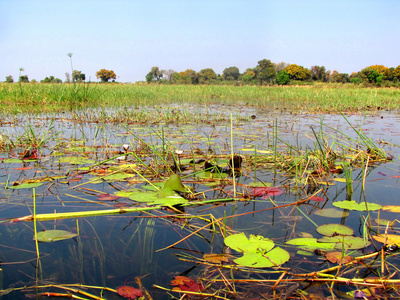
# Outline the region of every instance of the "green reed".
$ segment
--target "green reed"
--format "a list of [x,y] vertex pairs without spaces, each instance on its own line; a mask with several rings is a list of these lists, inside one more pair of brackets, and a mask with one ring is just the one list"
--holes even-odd
[[0,103],[2,111],[11,113],[30,112],[38,113],[55,111],[72,110],[79,108],[99,106],[98,107],[150,106],[162,104],[181,103],[194,103],[207,105],[212,103],[237,104],[243,104],[265,108],[298,111],[326,112],[380,110],[387,109],[399,109],[398,89],[374,88],[365,88],[346,85],[315,85],[303,87],[289,86],[285,87],[249,86],[189,85],[106,84],[90,83],[64,84],[22,84],[24,88],[24,93],[20,94],[20,89],[18,84],[1,83],[0,88]]

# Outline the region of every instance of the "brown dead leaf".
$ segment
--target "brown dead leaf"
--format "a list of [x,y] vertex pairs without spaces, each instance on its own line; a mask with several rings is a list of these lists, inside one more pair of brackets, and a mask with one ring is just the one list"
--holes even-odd
[[229,260],[228,257],[224,254],[218,254],[208,253],[203,255],[203,259],[204,259],[209,262],[214,263],[221,264],[223,262],[227,262],[228,264]]
[[329,252],[325,254],[325,258],[332,263],[340,263],[345,264],[350,262],[354,259],[350,256],[347,256],[343,257],[342,254],[342,252],[338,252],[336,251],[334,252]]

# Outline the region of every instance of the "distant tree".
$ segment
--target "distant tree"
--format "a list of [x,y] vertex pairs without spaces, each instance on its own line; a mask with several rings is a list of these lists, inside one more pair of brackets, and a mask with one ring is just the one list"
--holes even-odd
[[23,75],[19,76],[19,82],[21,82],[28,83],[29,81],[28,76],[26,75]]
[[161,82],[160,81],[163,76],[163,71],[158,68],[160,67],[157,66],[153,66],[155,67],[152,67],[150,72],[146,75],[146,81],[149,83],[153,81]]
[[281,62],[276,64],[274,63],[273,65],[276,72],[277,73],[278,73],[283,70],[288,66],[291,64],[285,62]]
[[214,70],[210,68],[205,68],[207,69],[203,69],[198,73],[199,83],[202,83],[209,82],[216,79],[217,77],[217,76]]
[[394,77],[400,80],[400,65],[396,67],[392,72],[393,77]]
[[110,70],[102,69],[96,72],[96,78],[100,78],[101,82],[105,83],[107,82],[111,79],[116,79],[116,75],[113,70]]
[[9,83],[13,83],[14,81],[12,76],[11,75],[4,77],[6,78],[6,82]]
[[85,81],[85,74],[84,74],[80,71],[74,70],[72,74],[73,81],[75,81],[80,82]]
[[231,67],[225,68],[222,75],[224,80],[228,80],[229,81],[234,80],[238,80],[240,75],[239,69],[237,67],[233,66]]
[[53,83],[54,81],[54,76],[49,76],[51,77],[44,77],[46,78],[40,81],[43,83]]
[[46,79],[41,80],[42,83],[59,83],[63,82],[58,78],[53,77],[55,76],[52,76],[48,77],[44,78]]
[[199,74],[195,71],[191,69],[188,69],[183,72],[179,72],[179,78],[178,82],[181,83],[191,84],[195,84],[199,83]]
[[290,82],[290,78],[288,73],[286,71],[282,70],[277,73],[275,81],[276,79],[277,84],[284,85],[288,84]]
[[247,69],[245,73],[242,75],[241,80],[244,82],[251,82],[255,79],[256,75],[255,70],[254,72],[251,68]]
[[289,75],[290,79],[295,80],[306,80],[311,78],[311,71],[308,69],[303,67],[296,64],[292,64],[290,65],[284,69]]
[[350,82],[350,78],[348,74],[346,73],[336,73],[333,77],[333,82],[340,83],[346,83]]
[[276,74],[273,63],[269,60],[265,59],[258,61],[258,64],[256,68],[256,76],[258,80],[259,80],[261,84],[264,82],[270,82],[272,81]]
[[312,79],[316,81],[320,81],[324,82],[327,81],[327,77],[326,70],[324,66],[312,66],[311,69],[311,73]]
[[350,83],[357,84],[361,83],[361,79],[359,73],[360,72],[353,72],[352,74],[351,72],[350,79]]
[[382,65],[372,65],[361,70],[360,72],[360,76],[363,80],[364,81],[378,85],[381,85],[382,82],[385,77],[385,75],[389,70],[390,69]]
[[170,69],[169,70],[165,70],[163,73],[165,74],[162,74],[166,77],[167,81],[172,82],[173,80],[173,76],[176,72],[174,70]]
[[66,83],[70,83],[71,81],[70,73],[68,72],[65,73],[66,80],[65,81]]

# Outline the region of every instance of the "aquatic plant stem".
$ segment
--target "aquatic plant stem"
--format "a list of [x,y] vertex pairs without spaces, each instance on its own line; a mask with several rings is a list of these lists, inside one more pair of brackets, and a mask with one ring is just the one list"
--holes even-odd
[[233,124],[232,113],[230,116],[230,127],[231,135],[230,133],[231,143],[231,159],[232,163],[231,167],[232,171],[233,184],[233,188],[234,198],[236,198],[236,188],[235,171],[234,159],[233,142]]
[[33,188],[33,216],[34,228],[35,242],[37,257],[38,261],[40,257],[39,250],[37,234],[37,225],[36,220],[37,222],[36,215],[36,201],[35,192],[35,188]]

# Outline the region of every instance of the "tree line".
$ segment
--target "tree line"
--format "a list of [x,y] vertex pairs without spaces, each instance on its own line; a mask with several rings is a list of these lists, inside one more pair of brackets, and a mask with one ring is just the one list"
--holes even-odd
[[[321,82],[361,84],[365,86],[391,86],[400,87],[400,66],[388,68],[382,65],[371,65],[359,71],[350,74],[327,70],[324,66],[313,66],[309,69],[299,65],[282,62],[278,63],[273,63],[267,59],[261,59],[255,68],[248,68],[242,74],[236,66],[225,68],[221,74],[217,74],[212,68],[206,68],[197,72],[191,69],[179,72],[172,70],[162,70],[157,66],[152,67],[150,71],[145,77],[147,83],[180,84],[222,84],[247,85],[286,85],[290,84],[299,85],[311,84],[314,82]],[[103,84],[110,81],[115,82],[117,76],[113,70],[102,69],[96,72],[96,76]],[[85,82],[86,76],[82,71],[74,70],[71,61],[72,73],[65,73],[66,78],[64,82],[68,83],[73,82]],[[53,76],[49,76],[40,81],[43,83],[62,83],[62,80]],[[22,75],[24,69],[20,67],[19,82],[29,82],[28,75]],[[6,77],[6,82],[10,83],[14,82],[13,77],[10,75]],[[72,52],[67,55],[71,58]],[[35,79],[30,82],[36,82]]]
[[347,83],[368,85],[375,86],[400,86],[400,65],[395,68],[389,68],[382,65],[372,65],[365,68],[358,72],[354,72],[350,74],[327,70],[324,66],[313,66],[309,69],[296,64],[289,64],[284,62],[274,63],[267,59],[259,60],[256,67],[247,69],[242,74],[236,66],[225,68],[221,74],[217,74],[212,68],[203,69],[198,72],[190,69],[181,72],[177,72],[172,70],[161,70],[156,66],[152,67],[150,71],[145,77],[147,83],[193,84],[241,84],[264,85],[311,84],[315,82]]
[[[65,73],[66,78],[64,82],[66,83],[77,82],[85,82],[87,76],[81,71],[73,70],[72,77],[69,72]],[[102,82],[109,82],[110,79],[115,82],[116,76],[115,71],[111,70],[102,69],[96,72],[96,77]],[[62,80],[53,76],[49,76],[40,81],[42,83],[62,83]],[[22,75],[20,74],[18,82],[28,83],[29,82],[35,83],[36,80],[29,81],[28,75]],[[10,75],[6,77],[5,82],[9,83],[13,83],[14,81],[13,77]],[[22,68],[20,68],[20,72],[25,70]]]

